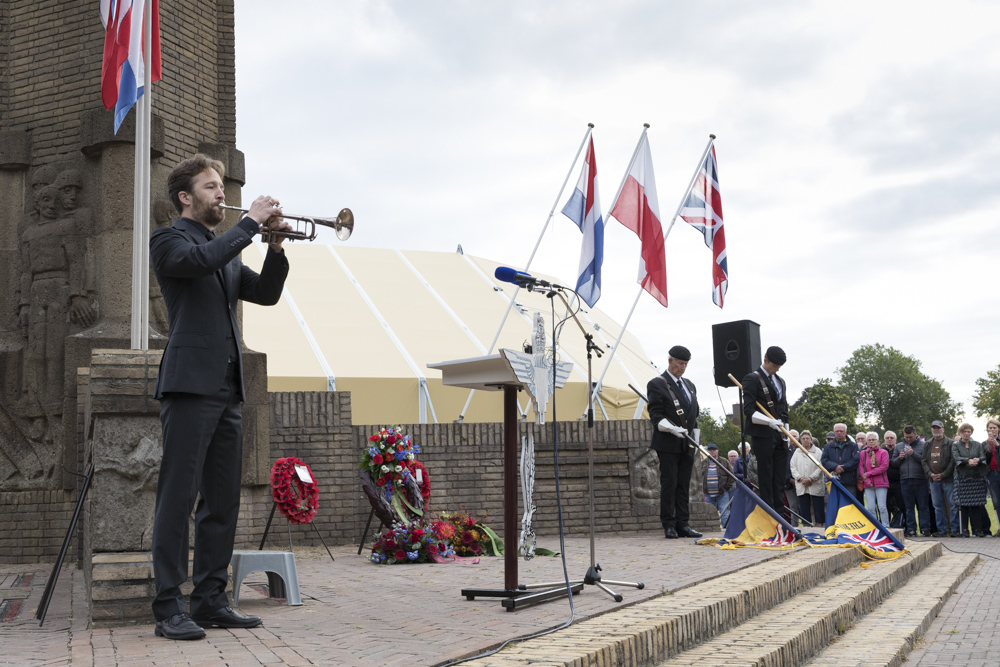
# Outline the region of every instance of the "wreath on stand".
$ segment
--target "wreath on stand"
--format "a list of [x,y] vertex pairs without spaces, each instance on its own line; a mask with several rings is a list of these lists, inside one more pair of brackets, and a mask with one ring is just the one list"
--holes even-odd
[[[279,510],[292,523],[302,524],[311,523],[318,509],[318,488],[309,466],[298,458],[292,456],[277,459],[272,468],[270,478],[273,498]],[[310,482],[303,481],[296,470],[297,466],[306,469]]]

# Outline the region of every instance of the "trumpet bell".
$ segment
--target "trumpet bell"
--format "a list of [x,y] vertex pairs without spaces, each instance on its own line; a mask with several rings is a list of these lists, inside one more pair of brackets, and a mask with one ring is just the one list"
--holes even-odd
[[334,226],[338,239],[342,241],[347,241],[352,234],[354,227],[354,219],[353,212],[348,208],[344,208],[339,213]]

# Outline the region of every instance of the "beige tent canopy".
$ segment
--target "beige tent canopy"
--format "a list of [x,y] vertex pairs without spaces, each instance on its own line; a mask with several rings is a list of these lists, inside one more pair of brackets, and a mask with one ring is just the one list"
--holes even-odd
[[[469,394],[468,390],[441,385],[440,371],[427,368],[428,363],[485,355],[517,287],[494,279],[497,263],[461,253],[395,250],[314,244],[284,244],[292,267],[282,299],[274,308],[245,304],[243,332],[247,346],[268,356],[268,390],[273,391],[351,391],[354,424],[448,422],[459,418]],[[658,373],[635,337],[627,332],[604,379],[595,410],[597,419],[630,419],[643,416],[645,407],[628,386],[630,382],[643,391],[648,380]],[[566,387],[557,391],[558,419],[575,420],[584,414],[587,397],[587,364],[584,336],[573,322],[566,323],[559,339],[559,358],[575,363]],[[550,301],[542,294],[520,289],[496,345],[519,350],[530,337],[533,312],[541,312],[550,335],[552,322]],[[622,328],[602,311],[585,306],[579,317],[598,345],[609,351]],[[502,417],[502,392],[475,392],[464,421],[499,421]],[[243,262],[260,271],[266,247],[259,243],[243,252]],[[609,355],[593,362],[593,378],[596,383]],[[528,398],[520,393],[521,411],[534,419]],[[557,316],[565,311],[557,299]],[[553,419],[550,400],[546,420]],[[553,283],[562,281],[535,273]]]

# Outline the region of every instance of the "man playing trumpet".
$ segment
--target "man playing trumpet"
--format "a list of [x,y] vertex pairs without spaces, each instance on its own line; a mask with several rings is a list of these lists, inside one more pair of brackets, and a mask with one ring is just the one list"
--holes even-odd
[[[241,263],[239,255],[263,226],[270,231],[292,230],[281,218],[277,201],[267,195],[256,198],[245,216],[232,228],[216,237],[215,229],[224,219],[223,164],[200,153],[176,166],[168,178],[169,197],[182,216],[170,226],[157,229],[150,238],[151,262],[168,311],[169,337],[161,362],[154,395],[160,400],[163,453],[157,487],[152,548],[156,593],[152,606],[156,622],[155,635],[175,639],[199,639],[205,637],[204,627],[248,628],[260,625],[260,617],[242,615],[232,609],[226,591],[239,507],[242,453],[241,403],[245,398],[239,330],[236,307],[239,299],[272,306],[280,299],[288,268],[281,237],[272,237],[260,275]],[[189,616],[180,587],[186,581],[188,568],[188,518],[200,493],[195,519],[193,589]]]

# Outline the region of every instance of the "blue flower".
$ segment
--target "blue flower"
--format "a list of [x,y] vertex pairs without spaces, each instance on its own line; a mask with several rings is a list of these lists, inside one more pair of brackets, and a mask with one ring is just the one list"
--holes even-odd
[[378,454],[378,452],[377,448],[373,447],[372,447],[368,450],[370,455],[374,457],[374,456]]
[[413,551],[411,552],[407,552],[407,555],[408,559],[412,561],[417,559],[419,555],[419,551]]

